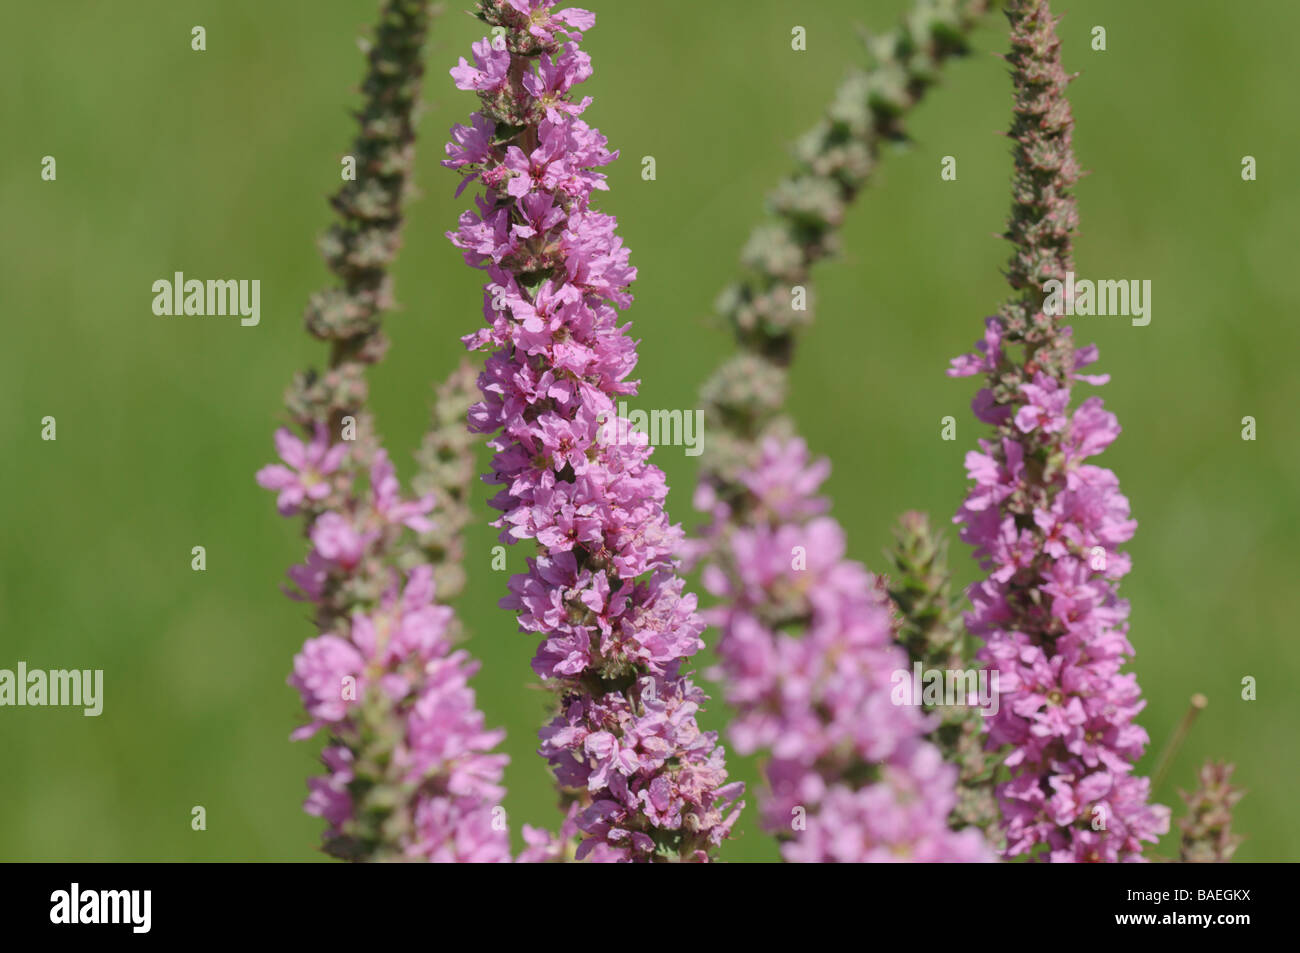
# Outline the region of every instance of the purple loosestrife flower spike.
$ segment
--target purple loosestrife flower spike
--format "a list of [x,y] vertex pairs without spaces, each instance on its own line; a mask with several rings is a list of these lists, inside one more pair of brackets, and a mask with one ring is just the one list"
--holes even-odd
[[[381,356],[377,311],[390,303],[387,266],[396,250],[407,173],[413,158],[413,113],[430,10],[428,2],[387,0],[369,60],[360,135],[354,147],[359,175],[333,201],[341,219],[322,242],[327,261],[345,287],[313,298],[306,321],[311,332],[334,342],[327,374],[300,376],[288,396],[289,413],[305,432],[305,440],[282,428],[275,439],[284,463],[260,470],[257,482],[277,492],[281,514],[302,514],[311,548],[305,564],[290,570],[296,597],[313,603],[319,632],[297,653],[289,683],[300,692],[309,721],[292,736],[306,739],[324,728],[330,738],[322,755],[328,773],[310,780],[306,811],[326,819],[325,851],[347,860],[509,861],[510,855],[501,802],[504,755],[491,754],[503,733],[486,730],[468,680],[478,666],[450,644],[455,631],[452,610],[436,603],[435,573],[460,556],[467,474],[438,465],[451,438],[440,434],[437,418],[420,456],[422,497],[407,499],[365,413],[364,367]],[[464,369],[439,392],[453,413]]]
[[931,722],[916,705],[896,704],[891,692],[897,671],[909,677],[907,653],[896,643],[888,603],[877,581],[859,564],[846,559],[844,530],[826,514],[829,502],[815,493],[830,471],[826,461],[810,462],[803,441],[767,440],[757,467],[745,474],[747,523],[740,527],[720,518],[717,526],[727,556],[705,567],[705,586],[724,601],[707,615],[720,629],[718,677],[727,688],[727,701],[738,711],[729,731],[739,752],[771,754],[764,768],[770,789],[761,800],[763,827],[782,838],[784,859],[795,862],[985,861],[994,859],[978,830],[952,831],[947,822],[956,805],[954,786],[958,773],[925,738]]
[[[542,748],[572,809],[570,827],[584,837],[575,859],[707,861],[736,820],[741,783],[727,783],[723,751],[695,719],[706,697],[682,672],[683,662],[702,646],[703,622],[678,573],[674,553],[683,534],[665,515],[665,476],[649,462],[651,447],[616,414],[615,398],[634,393],[635,345],[615,310],[631,304],[628,286],[636,274],[611,217],[591,207],[592,191],[607,188],[600,168],[614,159],[603,136],[580,117],[591,100],[574,92],[593,70],[578,41],[595,20],[591,13],[535,0],[484,0],[478,16],[505,34],[481,40],[451,73],[458,88],[478,92],[482,105],[469,124],[453,128],[445,163],[485,189],[449,237],[471,266],[485,270],[485,328],[465,338],[470,349],[491,349],[478,383],[483,399],[469,413],[471,429],[493,435],[490,482],[502,487],[493,500],[503,541],[535,540],[539,549],[501,604],[518,612],[521,630],[541,635],[533,669],[559,694],[559,713],[541,732]],[[529,844],[548,857],[543,834]]]
[[1188,816],[1178,821],[1182,834],[1180,860],[1186,863],[1229,863],[1243,838],[1231,832],[1232,810],[1245,794],[1230,783],[1234,769],[1234,765],[1207,761],[1200,769],[1198,787],[1191,794],[1180,792],[1188,807]]
[[1008,7],[1015,102],[1012,129],[1015,163],[1012,213],[1006,237],[1015,245],[1007,276],[1015,293],[991,319],[975,353],[954,360],[951,376],[987,375],[972,407],[977,417],[996,429],[965,462],[973,485],[955,520],[989,577],[971,586],[967,628],[985,643],[979,656],[1000,674],[1001,708],[987,721],[991,743],[1012,746],[1005,761],[1012,778],[998,787],[1008,857],[1027,854],[1053,861],[1140,861],[1143,842],[1153,842],[1169,828],[1169,809],[1148,803],[1149,781],[1132,773],[1149,737],[1134,720],[1144,705],[1135,676],[1120,671],[1134,651],[1127,637],[1128,604],[1117,595],[1117,581],[1130,570],[1129,557],[1117,548],[1132,537],[1136,525],[1112,471],[1086,462],[1115,440],[1120,426],[1096,396],[1069,410],[1073,382],[1104,383],[1107,378],[1079,373],[1097,357],[1096,347],[1074,349],[1070,328],[1044,310],[1043,284],[1072,270],[1071,237],[1077,223],[1071,188],[1079,175],[1070,143],[1073,125],[1053,19],[1046,0],[1012,0]]
[[[906,650],[911,663],[920,663],[925,670],[966,671],[971,656],[959,612],[951,595],[946,539],[934,531],[925,512],[909,511],[901,515],[895,530],[896,545],[888,555],[892,568],[885,585],[895,613],[896,637]],[[997,808],[993,793],[993,780],[998,761],[996,752],[984,748],[983,717],[974,706],[925,706],[938,715],[938,723],[928,736],[948,761],[958,766],[957,802],[949,822],[955,829],[970,825],[983,829],[987,837],[996,837]]]

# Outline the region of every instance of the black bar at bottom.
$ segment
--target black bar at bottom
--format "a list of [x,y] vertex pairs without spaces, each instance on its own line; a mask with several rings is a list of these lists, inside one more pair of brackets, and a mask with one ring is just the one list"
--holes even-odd
[[1293,872],[1281,865],[880,865],[868,870],[852,866],[724,865],[698,872],[598,871],[596,865],[482,866],[294,864],[54,864],[5,864],[7,887],[0,890],[0,927],[6,940],[31,935],[87,941],[144,942],[149,938],[241,941],[282,935],[295,941],[393,940],[410,933],[438,942],[494,944],[516,932],[536,942],[549,934],[557,941],[636,943],[657,934],[682,936],[682,928],[698,923],[722,943],[780,923],[815,942],[833,924],[847,925],[865,941],[873,926],[887,926],[894,941],[999,943],[1003,938],[1119,936],[1128,933],[1180,944],[1195,934],[1226,943],[1262,926],[1274,932],[1287,928]]

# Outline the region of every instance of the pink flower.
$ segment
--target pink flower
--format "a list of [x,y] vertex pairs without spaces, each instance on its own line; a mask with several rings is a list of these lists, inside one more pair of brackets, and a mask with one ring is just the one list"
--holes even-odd
[[527,73],[523,79],[524,90],[546,109],[548,118],[553,122],[561,121],[560,113],[575,116],[581,114],[590,103],[592,98],[587,97],[578,103],[567,102],[565,97],[573,87],[592,76],[590,57],[574,44],[568,44],[560,55],[551,58],[544,55],[538,60],[536,73]]
[[506,21],[509,26],[527,29],[530,35],[548,44],[554,41],[554,33],[560,32],[581,40],[581,31],[593,28],[596,18],[591,12],[578,8],[567,8],[551,13],[555,3],[547,0],[505,0],[505,5],[522,15],[523,21]]
[[985,321],[986,331],[983,339],[975,344],[976,353],[961,356],[952,360],[948,375],[954,377],[963,377],[981,374],[993,374],[1002,355],[1001,343],[1002,339],[1001,325],[996,317],[987,317]]
[[400,487],[395,475],[395,470],[384,450],[380,449],[375,455],[371,468],[372,506],[385,525],[402,525],[421,533],[433,530],[433,524],[425,515],[433,509],[434,501],[431,495],[409,502],[402,501]]
[[1039,372],[1035,377],[1034,382],[1021,385],[1025,400],[1015,415],[1014,422],[1021,432],[1027,433],[1039,428],[1045,433],[1055,433],[1066,427],[1065,411],[1071,394],[1053,378]]
[[333,511],[327,511],[317,518],[310,532],[310,538],[319,557],[345,570],[355,568],[365,553],[368,539],[356,529],[348,518]]
[[278,490],[277,507],[282,516],[295,515],[305,500],[319,502],[329,495],[331,487],[327,477],[337,471],[347,452],[347,445],[342,443],[330,445],[325,428],[318,424],[313,439],[309,445],[295,438],[289,430],[281,428],[274,434],[277,449],[285,465],[269,465],[258,471],[256,478],[259,485],[267,489]]
[[471,67],[463,57],[459,58],[459,65],[450,71],[458,89],[490,93],[503,89],[507,81],[511,55],[506,51],[504,38],[498,37],[491,39],[485,38],[471,45],[475,66]]
[[294,669],[288,683],[299,691],[306,711],[314,719],[312,723],[296,730],[292,736],[296,740],[312,736],[323,724],[341,721],[347,714],[350,704],[359,697],[363,660],[361,655],[349,641],[334,634],[326,634],[307,641],[294,661]]

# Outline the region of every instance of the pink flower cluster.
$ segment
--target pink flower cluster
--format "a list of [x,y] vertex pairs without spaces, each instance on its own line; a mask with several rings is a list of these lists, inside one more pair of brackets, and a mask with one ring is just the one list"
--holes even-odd
[[[329,773],[310,780],[306,811],[327,820],[326,845],[332,854],[353,859],[418,859],[432,861],[498,862],[511,860],[500,801],[505,755],[488,753],[503,739],[503,732],[486,730],[468,681],[478,667],[464,651],[452,651],[449,633],[453,610],[436,604],[432,567],[425,563],[405,572],[392,567],[388,551],[405,530],[428,531],[433,498],[404,501],[392,466],[382,449],[373,454],[367,487],[359,490],[346,443],[330,444],[322,426],[307,444],[282,429],[275,438],[284,463],[265,467],[257,474],[258,483],[279,493],[279,509],[286,517],[305,510],[311,548],[305,564],[289,570],[297,589],[291,596],[317,603],[316,619],[323,633],[307,641],[296,657],[289,684],[298,690],[310,721],[292,734],[297,741],[324,729],[331,739],[322,756]],[[387,819],[373,831],[372,805]]]
[[827,515],[827,499],[814,495],[830,471],[825,459],[811,464],[803,441],[768,438],[754,468],[741,476],[746,490],[746,514],[738,526],[707,484],[701,484],[696,505],[713,516],[712,541],[723,552],[704,569],[707,590],[725,601],[707,615],[720,629],[718,678],[726,684],[726,700],[738,710],[729,734],[744,755],[764,750],[771,756],[766,768],[770,789],[761,808],[765,828],[783,838],[782,856],[792,862],[991,861],[992,857],[978,830],[950,831],[946,821],[955,804],[957,771],[924,736],[931,726],[919,707],[896,705],[890,695],[893,675],[910,667],[905,651],[894,641],[889,611],[873,576],[860,564],[846,560],[843,528]]
[[468,126],[454,127],[445,165],[482,182],[485,193],[448,236],[470,265],[487,271],[484,312],[488,326],[464,339],[470,349],[492,349],[479,383],[483,401],[470,410],[470,429],[494,435],[490,481],[502,488],[492,501],[505,542],[534,539],[540,549],[525,573],[512,578],[503,606],[517,611],[521,630],[541,634],[533,669],[560,692],[560,712],[540,734],[559,784],[582,804],[574,823],[583,837],[577,859],[706,860],[734,824],[741,783],[727,783],[723,751],[695,719],[706,696],[681,673],[682,661],[700,648],[703,627],[694,596],[684,592],[674,553],[682,534],[663,510],[668,488],[643,435],[611,441],[617,397],[634,393],[635,345],[615,310],[631,303],[627,287],[636,275],[611,217],[590,207],[591,192],[607,187],[598,169],[615,158],[602,135],[579,118],[591,100],[573,101],[572,89],[592,74],[589,58],[576,45],[592,14],[529,0],[508,0],[479,6],[486,22],[506,27],[506,36],[474,44],[474,66],[463,61],[451,72],[459,88],[479,93],[483,106]]
[[[1097,359],[1096,346],[1076,350],[1065,383],[1041,371],[1026,376],[1014,401],[996,402],[991,388],[982,388],[972,405],[978,418],[999,428],[999,440],[980,440],[981,451],[967,454],[966,467],[973,484],[955,520],[989,576],[968,591],[973,607],[966,620],[970,631],[986,642],[979,656],[999,672],[1002,705],[989,724],[990,743],[1012,745],[1006,761],[1013,778],[998,788],[1010,857],[1044,848],[1051,861],[1140,860],[1143,840],[1153,842],[1169,828],[1169,809],[1148,804],[1148,781],[1131,773],[1149,738],[1134,719],[1144,706],[1135,676],[1120,671],[1134,651],[1127,638],[1128,603],[1117,596],[1117,581],[1130,570],[1130,559],[1117,548],[1131,538],[1136,526],[1113,471],[1085,462],[1105,449],[1121,432],[1115,417],[1093,396],[1069,410],[1071,382],[1105,383],[1108,378],[1077,373]],[[976,353],[953,360],[951,377],[986,373],[997,382],[1007,369],[1000,320],[990,317]],[[1058,331],[1068,354],[1069,328]]]
[[[572,802],[569,807],[557,834],[545,829],[534,828],[527,824],[523,825],[522,834],[525,846],[516,859],[516,863],[563,863],[573,861],[575,854],[574,849],[583,833],[579,825],[583,812],[582,806],[577,802]],[[597,843],[584,854],[585,861],[597,863],[615,863],[626,858],[626,849],[613,847],[608,843]]]

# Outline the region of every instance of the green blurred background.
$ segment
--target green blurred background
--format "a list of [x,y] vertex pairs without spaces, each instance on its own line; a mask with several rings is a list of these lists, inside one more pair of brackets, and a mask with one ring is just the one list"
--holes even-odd
[[[328,279],[313,242],[326,223],[364,64],[354,41],[373,23],[377,2],[72,2],[7,5],[0,70],[3,122],[0,278],[8,337],[0,355],[4,559],[0,560],[0,667],[104,668],[105,713],[88,719],[75,709],[0,709],[0,859],[315,859],[321,823],[299,809],[319,744],[288,742],[299,706],[285,679],[292,655],[311,631],[302,608],[279,594],[284,569],[304,555],[296,523],[279,518],[252,474],[272,457],[271,437],[290,375],[324,355],[300,326],[305,299]],[[1295,40],[1300,8],[1288,0],[1243,3],[1075,1],[1062,24],[1065,66],[1083,73],[1072,89],[1081,164],[1079,276],[1152,279],[1153,322],[1137,329],[1122,318],[1080,318],[1079,339],[1100,342],[1106,399],[1125,429],[1108,455],[1140,523],[1126,582],[1153,761],[1196,690],[1211,700],[1157,797],[1173,805],[1204,757],[1231,758],[1249,795],[1238,810],[1242,860],[1289,860],[1300,854],[1296,695],[1300,655],[1295,629],[1298,517],[1295,237],[1299,194]],[[795,367],[792,408],[812,447],[835,461],[829,487],[854,555],[876,568],[898,511],[923,507],[945,523],[964,491],[963,456],[982,432],[967,409],[975,385],[943,376],[949,358],[968,349],[1003,294],[1001,226],[1008,208],[1008,87],[1002,17],[990,18],[909,124],[915,143],[886,159],[844,228],[844,255],[816,272],[820,311]],[[698,386],[731,347],[708,314],[770,189],[790,166],[788,143],[814,122],[849,65],[863,59],[854,27],[892,28],[905,0],[593,3],[599,19],[586,44],[596,67],[588,116],[622,152],[601,205],[617,215],[640,274],[629,316],[640,339],[641,408],[694,408]],[[442,237],[465,203],[452,198],[456,177],[437,165],[448,128],[476,105],[445,74],[482,30],[456,3],[434,26],[415,201],[395,275],[402,310],[386,319],[394,348],[372,375],[377,421],[405,474],[426,421],[429,387],[460,359],[459,336],[480,324],[480,279]],[[462,611],[484,669],[475,682],[490,724],[508,728],[510,826],[557,822],[548,771],[533,751],[546,700],[528,666],[534,644],[497,605],[506,577],[488,570],[493,533],[481,486]],[[260,278],[262,325],[242,328],[234,318],[155,318],[150,283],[179,269],[189,276]],[[694,526],[689,498],[698,459],[666,447],[654,457],[670,476],[672,516]],[[775,843],[757,829],[751,807],[724,859],[774,859]],[[959,581],[975,575],[966,547],[953,543]],[[940,441],[940,417],[959,419],[958,441]],[[732,756],[734,772],[753,785],[757,764]],[[958,158],[958,181],[940,181],[942,156]],[[1240,159],[1256,156],[1260,180],[1242,182]],[[191,26],[207,28],[207,52],[190,51]],[[792,26],[807,27],[808,52],[790,50]],[[58,442],[39,439],[44,415],[58,418]],[[57,158],[57,182],[40,180],[41,156]],[[1090,29],[1107,27],[1108,51],[1090,50]],[[1258,701],[1239,699],[1244,675],[1258,678]],[[192,546],[207,547],[207,572],[190,570]],[[191,831],[191,806],[207,808],[208,830]],[[1258,441],[1240,439],[1242,416],[1258,419]],[[641,181],[643,155],[657,158],[657,181]],[[726,712],[716,700],[703,720],[721,729]]]

